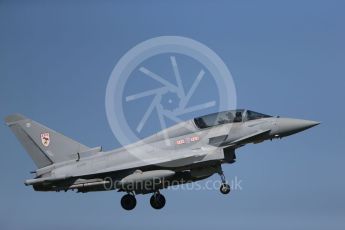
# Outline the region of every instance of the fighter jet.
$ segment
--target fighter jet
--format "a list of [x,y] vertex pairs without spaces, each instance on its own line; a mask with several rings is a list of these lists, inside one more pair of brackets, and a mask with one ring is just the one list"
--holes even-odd
[[269,116],[249,110],[231,110],[198,117],[194,119],[182,122],[137,142],[111,151],[102,151],[102,147],[90,148],[71,139],[30,119],[18,114],[11,115],[5,118],[5,122],[9,126],[33,160],[37,167],[33,173],[36,177],[25,181],[25,185],[32,186],[35,191],[62,191],[75,190],[83,193],[95,191],[104,191],[113,190],[126,193],[121,200],[121,206],[126,210],[133,210],[137,204],[135,195],[152,193],[150,203],[154,209],[160,209],[164,207],[166,202],[165,198],[159,191],[173,185],[193,182],[205,179],[215,174],[219,174],[221,181],[220,192],[227,195],[231,189],[224,176],[222,168],[222,164],[232,164],[236,162],[235,150],[250,143],[258,143],[268,140],[286,137],[318,125],[320,123],[313,121]]

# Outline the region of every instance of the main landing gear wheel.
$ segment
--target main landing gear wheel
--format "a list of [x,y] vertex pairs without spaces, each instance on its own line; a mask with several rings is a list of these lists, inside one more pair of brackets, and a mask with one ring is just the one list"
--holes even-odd
[[129,211],[129,210],[133,210],[136,206],[137,201],[136,200],[135,196],[131,194],[127,194],[123,196],[121,200],[121,204],[122,208]]
[[150,201],[151,206],[155,209],[162,209],[165,205],[166,201],[165,197],[161,194],[160,193],[156,193],[151,196]]

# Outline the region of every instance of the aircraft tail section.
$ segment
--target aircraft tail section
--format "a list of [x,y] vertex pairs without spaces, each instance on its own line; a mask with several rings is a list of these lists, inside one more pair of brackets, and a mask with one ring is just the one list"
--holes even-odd
[[90,148],[75,141],[41,124],[23,116],[19,114],[13,114],[5,118],[5,122],[11,129],[19,140],[34,162],[38,168],[40,168],[56,163],[70,160],[77,159],[78,153],[84,152],[89,150]]

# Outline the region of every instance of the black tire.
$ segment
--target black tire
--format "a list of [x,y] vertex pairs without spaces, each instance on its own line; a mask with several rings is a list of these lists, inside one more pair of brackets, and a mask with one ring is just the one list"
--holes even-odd
[[222,184],[220,188],[220,192],[225,195],[229,194],[231,190],[230,185],[226,184]]
[[121,204],[122,208],[129,211],[134,209],[136,206],[137,202],[135,196],[130,194],[128,194],[124,195],[121,199]]
[[166,204],[166,200],[164,196],[160,194],[155,194],[153,195],[152,195],[150,199],[150,203],[153,208],[159,210],[157,209],[162,209],[165,205]]

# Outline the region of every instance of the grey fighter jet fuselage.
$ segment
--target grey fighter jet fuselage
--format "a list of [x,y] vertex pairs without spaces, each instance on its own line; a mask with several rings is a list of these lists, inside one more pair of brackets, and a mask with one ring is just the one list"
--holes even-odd
[[207,178],[217,173],[221,176],[222,184],[220,191],[224,194],[230,193],[230,187],[226,182],[221,166],[225,163],[231,164],[236,161],[235,150],[249,143],[259,143],[266,140],[285,137],[318,125],[318,122],[286,118],[274,117],[247,110],[232,110],[204,116],[180,123],[136,143],[110,151],[102,151],[101,147],[90,148],[21,115],[16,114],[8,116],[5,120],[7,125],[11,128],[33,160],[38,168],[35,172],[35,178],[24,181],[26,185],[32,185],[36,191],[61,191],[74,190],[81,192],[116,190],[128,193],[121,200],[122,207],[127,210],[133,209],[136,205],[135,194],[153,193],[150,201],[153,208],[160,209],[165,205],[165,197],[158,191],[172,185],[193,182]]

